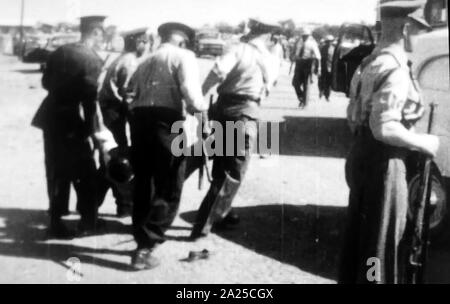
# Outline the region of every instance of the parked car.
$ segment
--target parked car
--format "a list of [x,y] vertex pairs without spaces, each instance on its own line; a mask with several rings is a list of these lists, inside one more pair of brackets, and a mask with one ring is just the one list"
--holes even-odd
[[225,47],[225,42],[219,32],[211,31],[206,32],[202,32],[198,33],[196,37],[195,48],[195,53],[200,57],[206,55],[214,56],[218,56],[222,55]]
[[[430,102],[438,104],[434,116],[432,133],[439,136],[441,144],[440,149],[432,165],[432,191],[431,195],[432,211],[430,221],[431,235],[436,238],[443,232],[450,232],[450,114],[449,39],[448,18],[448,4],[446,0],[428,0],[424,8],[424,18],[432,27],[431,31],[417,36],[414,51],[409,55],[414,67],[413,73],[420,85],[423,99],[428,111]],[[366,26],[357,24],[343,25],[340,32],[337,46],[333,58],[332,81],[332,89],[339,92],[348,93],[351,79],[357,67],[365,56],[370,54],[375,46],[375,42],[370,28]],[[419,153],[412,153],[407,161],[410,201],[412,202],[414,197],[417,193],[419,185]],[[429,122],[427,115],[416,124],[417,131],[425,133]],[[408,215],[412,214],[411,207]]]

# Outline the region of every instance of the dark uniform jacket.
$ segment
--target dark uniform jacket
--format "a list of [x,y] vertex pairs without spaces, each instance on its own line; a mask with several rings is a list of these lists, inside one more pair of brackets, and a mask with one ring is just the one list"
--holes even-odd
[[48,95],[44,100],[37,112],[31,124],[46,131],[54,131],[72,137],[86,137],[93,133],[94,125],[93,127],[96,108],[96,102],[98,86],[98,79],[102,70],[103,62],[101,58],[91,49],[80,43],[76,43],[63,46],[59,48],[49,57],[42,81],[43,87],[48,91]]

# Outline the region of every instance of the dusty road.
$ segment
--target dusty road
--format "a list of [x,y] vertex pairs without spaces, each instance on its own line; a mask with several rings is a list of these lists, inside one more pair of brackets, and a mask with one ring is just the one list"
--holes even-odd
[[[130,252],[136,247],[129,233],[130,219],[118,220],[114,218],[115,206],[110,194],[100,211],[107,222],[108,234],[69,241],[46,241],[45,236],[47,202],[41,131],[30,127],[30,120],[46,93],[40,86],[41,75],[36,66],[18,63],[14,57],[0,57],[0,111],[2,115],[0,122],[0,249],[0,283],[274,283],[333,283],[336,279],[336,269],[348,192],[344,177],[344,160],[349,142],[349,135],[343,118],[347,101],[342,95],[333,94],[330,104],[316,98],[306,110],[299,111],[294,93],[290,86],[287,63],[272,96],[262,104],[264,120],[280,122],[280,154],[263,160],[254,155],[247,177],[235,202],[236,209],[242,217],[242,224],[238,229],[220,234],[212,234],[209,238],[192,243],[187,241],[193,218],[207,187],[202,191],[197,190],[197,174],[193,175],[185,185],[179,216],[168,234],[170,240],[157,249],[156,254],[163,262],[156,270],[136,273],[129,270]],[[432,281],[450,282],[450,253],[441,250],[433,253]],[[210,259],[192,263],[183,262],[190,250],[209,249],[212,253]],[[81,276],[73,275],[69,270],[72,260],[82,263],[75,265]],[[204,75],[212,62],[208,60],[201,60],[200,64]],[[74,214],[67,218],[70,225],[75,225],[78,216]],[[71,194],[71,210],[75,209],[75,194]]]

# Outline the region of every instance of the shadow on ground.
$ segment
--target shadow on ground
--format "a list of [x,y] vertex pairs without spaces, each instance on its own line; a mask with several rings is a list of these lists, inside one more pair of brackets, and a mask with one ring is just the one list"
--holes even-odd
[[[133,270],[126,264],[116,262],[98,257],[98,254],[130,255],[129,251],[86,247],[74,245],[72,241],[57,241],[48,242],[46,227],[48,220],[47,212],[42,210],[6,209],[0,209],[0,220],[3,224],[0,228],[0,256],[7,256],[38,259],[45,260],[49,260],[66,267],[65,262],[69,257],[78,257],[82,263],[95,265],[125,271]],[[120,234],[130,234],[129,227],[112,218],[104,217],[103,220],[106,226],[105,232],[97,234],[98,235],[109,233]],[[77,221],[73,220],[67,220],[66,222],[70,228],[75,228]]]
[[[256,252],[277,260],[283,263],[287,263],[297,267],[301,270],[331,279],[336,279],[338,260],[338,254],[340,249],[346,213],[346,208],[342,207],[304,205],[306,206],[280,205],[266,205],[262,206],[243,207],[235,209],[241,217],[241,224],[237,229],[228,231],[214,231],[220,236]],[[193,223],[196,212],[188,212],[180,216],[188,222]]]
[[338,158],[345,158],[349,150],[351,141],[351,134],[345,119],[322,117],[299,117],[285,116],[285,121],[280,124],[280,155],[299,156],[329,157]]

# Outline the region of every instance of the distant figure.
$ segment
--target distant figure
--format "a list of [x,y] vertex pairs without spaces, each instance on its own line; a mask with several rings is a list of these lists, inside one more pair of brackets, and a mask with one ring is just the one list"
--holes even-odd
[[319,88],[319,98],[325,95],[326,100],[329,101],[331,91],[332,71],[332,64],[333,56],[335,48],[333,44],[335,38],[331,35],[327,35],[325,38],[320,50],[321,56],[321,71],[318,82]]
[[299,107],[303,109],[307,106],[308,102],[313,73],[318,74],[320,70],[321,56],[317,43],[314,39],[310,30],[309,29],[305,29],[300,40],[298,41],[296,49],[295,57],[296,65],[292,85],[293,85],[299,101]]
[[[126,127],[128,116],[128,106],[125,100],[126,92],[128,85],[140,62],[148,55],[151,44],[150,37],[147,33],[147,29],[141,29],[129,32],[124,35],[125,45],[124,54],[115,60],[108,69],[99,94],[99,101],[105,124],[107,128],[111,131],[118,146],[118,153],[123,157],[128,157],[128,139],[126,133]],[[106,194],[109,188],[112,188],[114,196],[116,200],[117,212],[117,217],[125,217],[131,215],[132,208],[131,187],[130,183],[125,184],[120,186],[108,179],[104,161],[101,159],[101,165],[98,171],[99,177],[98,189],[99,205],[103,203]]]

